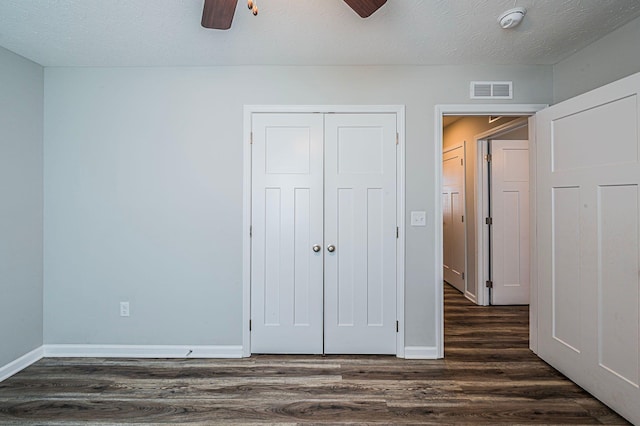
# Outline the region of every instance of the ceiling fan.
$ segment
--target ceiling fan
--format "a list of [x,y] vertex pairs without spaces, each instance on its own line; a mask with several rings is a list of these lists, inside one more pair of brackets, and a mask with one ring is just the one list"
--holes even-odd
[[[202,26],[206,28],[225,30],[230,28],[232,23],[238,0],[205,0],[202,21]],[[387,0],[344,0],[344,2],[354,10],[357,14],[363,18],[367,18],[385,4]],[[257,15],[257,9],[253,1],[249,0],[249,8],[253,9],[253,13]]]

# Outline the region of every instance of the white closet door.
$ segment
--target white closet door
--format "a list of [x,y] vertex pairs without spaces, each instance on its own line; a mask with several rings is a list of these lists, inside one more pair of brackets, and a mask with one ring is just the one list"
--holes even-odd
[[[323,116],[319,114],[254,114],[252,119],[253,133],[252,182],[252,254],[251,312],[252,322],[251,349],[253,353],[296,353],[319,354],[323,352],[323,181]],[[313,245],[319,245],[319,251],[313,251]]]
[[493,220],[491,228],[492,234],[492,305],[529,304],[529,242],[529,145],[527,140],[491,140],[491,213]]
[[396,354],[396,114],[329,114],[325,120],[325,352],[356,354]]
[[543,359],[635,424],[640,424],[640,221],[640,73],[538,112],[536,119],[537,196],[538,324],[538,352]]
[[465,210],[465,197],[464,193],[465,177],[464,159],[465,145],[443,152],[443,272],[444,280],[465,294],[465,280],[463,276],[466,263],[466,232],[464,220]]

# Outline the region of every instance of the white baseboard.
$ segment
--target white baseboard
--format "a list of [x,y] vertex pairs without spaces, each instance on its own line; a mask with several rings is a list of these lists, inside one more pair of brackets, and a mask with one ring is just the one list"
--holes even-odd
[[[26,354],[14,361],[0,368],[0,382],[15,374],[44,357],[94,357],[117,358],[243,358],[243,347],[239,345],[228,345],[224,346],[212,345],[191,346],[183,345],[110,345],[88,344],[46,344]],[[438,359],[437,347],[415,346],[405,347],[404,359]]]
[[438,359],[438,352],[437,347],[433,346],[434,347],[420,346],[411,346],[409,347],[405,347],[405,359]]
[[4,366],[0,367],[0,382],[10,377],[31,365],[32,364],[43,358],[44,354],[43,348],[42,346],[37,348]]
[[94,357],[117,358],[241,358],[243,354],[242,346],[224,346],[208,345],[204,346],[174,345],[110,345],[88,344],[48,344],[44,346],[44,357]]

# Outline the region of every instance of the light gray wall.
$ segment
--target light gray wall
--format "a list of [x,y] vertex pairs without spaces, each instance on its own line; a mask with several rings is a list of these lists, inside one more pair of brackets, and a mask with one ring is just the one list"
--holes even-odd
[[637,18],[629,23],[579,51],[565,60],[560,62],[553,67],[554,79],[554,104],[617,80],[640,71],[640,18]]
[[43,156],[43,68],[38,65],[0,47],[0,368],[43,344],[43,290],[42,255],[43,191],[42,178]]
[[[469,80],[515,80],[515,103],[549,103],[552,99],[552,69],[546,66],[446,67],[395,66],[391,67],[239,67],[193,68],[46,68],[45,79],[45,343],[241,345],[242,285],[242,178],[243,104],[406,104],[406,211],[427,210],[429,227],[406,229],[406,342],[410,347],[435,345],[434,294],[440,283],[434,283],[433,259],[434,221],[434,105],[468,103]],[[118,301],[131,301],[131,318],[119,318]]]

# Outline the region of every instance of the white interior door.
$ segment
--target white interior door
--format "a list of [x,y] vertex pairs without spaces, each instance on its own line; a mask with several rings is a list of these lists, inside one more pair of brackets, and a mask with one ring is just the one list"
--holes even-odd
[[396,354],[396,243],[397,239],[396,216],[396,114],[332,114],[326,116],[325,149],[325,274],[325,352],[356,354]]
[[529,304],[529,176],[529,144],[527,140],[491,140],[491,214],[493,221],[491,228],[492,236],[491,260],[492,264],[492,305],[503,305]]
[[261,114],[252,115],[253,146],[252,151],[251,348],[252,353],[315,353],[396,354],[396,114]]
[[640,424],[640,285],[638,272],[640,268],[639,206],[640,196],[640,112],[638,107],[640,87],[640,73],[573,99],[558,104],[538,113],[536,119],[537,154],[538,284],[538,351],[542,358],[635,424]]
[[464,164],[465,158],[465,148],[463,144],[462,146],[443,152],[443,270],[444,280],[465,294],[465,285],[464,272],[466,264],[466,236],[464,219],[465,211],[465,196],[464,192],[465,182],[465,169]]
[[252,323],[251,350],[255,353],[296,353],[319,354],[323,353],[323,249],[323,116],[318,114],[253,114],[252,193],[252,226],[251,313]]

